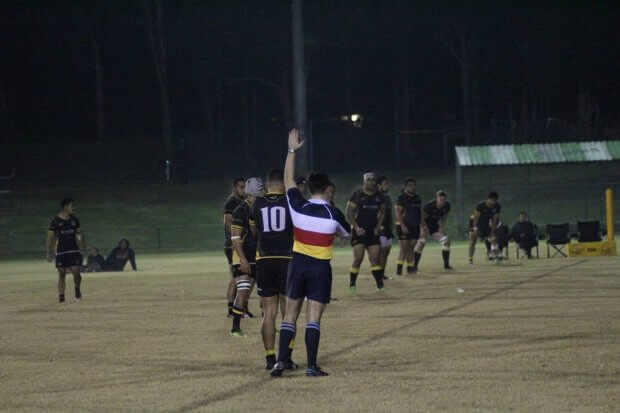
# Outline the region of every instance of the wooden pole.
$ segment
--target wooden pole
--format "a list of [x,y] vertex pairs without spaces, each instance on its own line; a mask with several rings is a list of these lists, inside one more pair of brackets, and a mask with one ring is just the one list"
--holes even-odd
[[610,187],[606,191],[606,209],[607,231],[607,241],[614,241],[614,220],[613,197],[613,191]]

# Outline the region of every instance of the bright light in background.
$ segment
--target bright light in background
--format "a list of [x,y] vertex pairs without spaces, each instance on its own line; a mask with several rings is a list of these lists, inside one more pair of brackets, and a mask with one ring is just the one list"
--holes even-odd
[[353,123],[360,121],[362,118],[360,114],[351,114],[350,118]]

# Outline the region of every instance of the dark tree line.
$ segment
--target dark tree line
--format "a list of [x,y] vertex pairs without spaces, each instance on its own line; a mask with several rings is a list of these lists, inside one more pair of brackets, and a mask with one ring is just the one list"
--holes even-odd
[[[438,134],[449,134],[451,144],[470,144],[618,138],[620,111],[617,69],[620,64],[618,6],[612,2],[567,3],[531,2],[343,2],[317,1],[304,3],[305,70],[309,119],[316,125],[317,149],[331,156],[330,160],[344,169],[354,166],[351,159],[363,159],[367,145],[384,145],[378,160],[389,166],[397,150],[405,162],[427,152],[433,159]],[[291,1],[233,2],[175,2],[168,0],[142,0],[133,2],[109,1],[74,2],[64,1],[4,2],[0,19],[0,138],[7,147],[22,142],[97,142],[105,146],[135,143],[132,150],[148,151],[153,158],[174,158],[175,162],[219,168],[238,160],[249,170],[257,167],[257,159],[275,159],[271,152],[291,125],[298,102],[294,102]],[[365,116],[362,128],[339,119],[354,112]]]

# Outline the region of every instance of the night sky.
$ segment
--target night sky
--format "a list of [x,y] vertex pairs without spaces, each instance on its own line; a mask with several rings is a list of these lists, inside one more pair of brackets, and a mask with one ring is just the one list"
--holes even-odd
[[[306,1],[304,9],[308,99],[308,117],[315,122],[318,156],[327,151],[363,156],[370,146],[385,145],[375,158],[379,165],[389,165],[393,158],[394,131],[447,130],[452,144],[516,143],[619,138],[620,125],[620,27],[619,3],[613,1],[571,2],[567,1],[521,2]],[[106,153],[139,152],[144,165],[162,153],[162,105],[143,1],[2,1],[0,20],[0,138],[5,148],[2,159],[35,164],[54,145],[80,145],[80,151]],[[291,2],[263,1],[162,1],[163,34],[167,55],[166,68],[170,102],[171,128],[176,159],[202,172],[223,167],[222,159],[239,158],[252,168],[248,153],[268,156],[292,124]],[[404,133],[403,149],[412,160],[427,152],[432,160],[441,155],[432,132],[426,134]],[[99,51],[104,128],[98,128],[95,46]],[[361,129],[337,120],[341,115],[360,112],[365,117]],[[335,155],[333,161],[320,165],[326,168],[346,167],[345,156]],[[464,63],[467,67],[468,98],[463,97]],[[153,13],[157,0],[145,2]],[[93,155],[93,163],[110,158]],[[468,56],[463,63],[463,44]]]

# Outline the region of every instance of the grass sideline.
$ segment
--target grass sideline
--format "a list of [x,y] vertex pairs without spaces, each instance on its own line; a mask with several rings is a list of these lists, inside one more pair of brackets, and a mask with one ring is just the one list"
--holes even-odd
[[[614,411],[620,406],[619,380],[620,376],[620,289],[617,258],[512,260],[499,267],[485,262],[479,249],[477,265],[467,266],[464,244],[453,248],[454,273],[441,271],[439,248],[431,244],[423,256],[420,275],[391,280],[387,294],[375,293],[367,262],[361,271],[357,296],[347,295],[350,249],[338,250],[334,261],[334,300],[325,313],[319,362],[332,376],[308,380],[300,371],[281,379],[270,379],[263,367],[263,353],[258,320],[241,321],[249,337],[241,340],[229,337],[230,320],[225,317],[226,265],[222,254],[179,254],[141,255],[138,272],[85,274],[83,301],[56,304],[55,275],[52,265],[40,260],[5,261],[0,269],[0,326],[0,411],[52,410],[57,411],[288,411],[292,409],[320,411],[386,411],[475,410]],[[296,361],[305,366],[305,348],[300,337],[295,354]],[[251,309],[258,312],[256,297],[251,298]],[[396,255],[392,255],[389,267],[393,270]],[[303,315],[298,326],[303,332]]]
[[[229,192],[229,180],[212,180],[187,184],[139,183],[102,183],[56,186],[25,186],[16,190],[3,202],[0,217],[0,259],[19,256],[40,256],[44,253],[46,230],[51,218],[57,210],[57,203],[63,196],[70,195],[76,199],[78,214],[90,245],[98,246],[104,254],[111,250],[122,236],[129,238],[137,253],[162,251],[167,252],[218,250],[222,247],[222,207]],[[564,221],[574,223],[579,219],[600,219],[602,191],[588,197],[583,187],[596,187],[588,183],[591,176],[600,174],[598,165],[585,164],[577,168],[532,166],[531,173],[535,183],[531,189],[533,221],[539,224]],[[473,169],[465,171],[464,214],[465,220],[476,203],[484,198],[489,189],[499,190],[502,207],[502,219],[509,224],[515,223],[517,212],[528,207],[524,193],[523,170],[515,166],[491,169]],[[391,194],[394,202],[404,178],[411,175],[418,180],[418,191],[424,201],[431,199],[437,189],[448,190],[453,207],[447,223],[447,230],[453,239],[463,238],[456,228],[456,210],[454,188],[454,170],[412,170],[386,173],[391,179]],[[361,173],[341,173],[331,176],[337,187],[337,203],[343,210],[352,191],[361,185]],[[620,189],[615,192],[615,215],[620,217]],[[618,179],[613,168],[609,166],[610,179]]]

